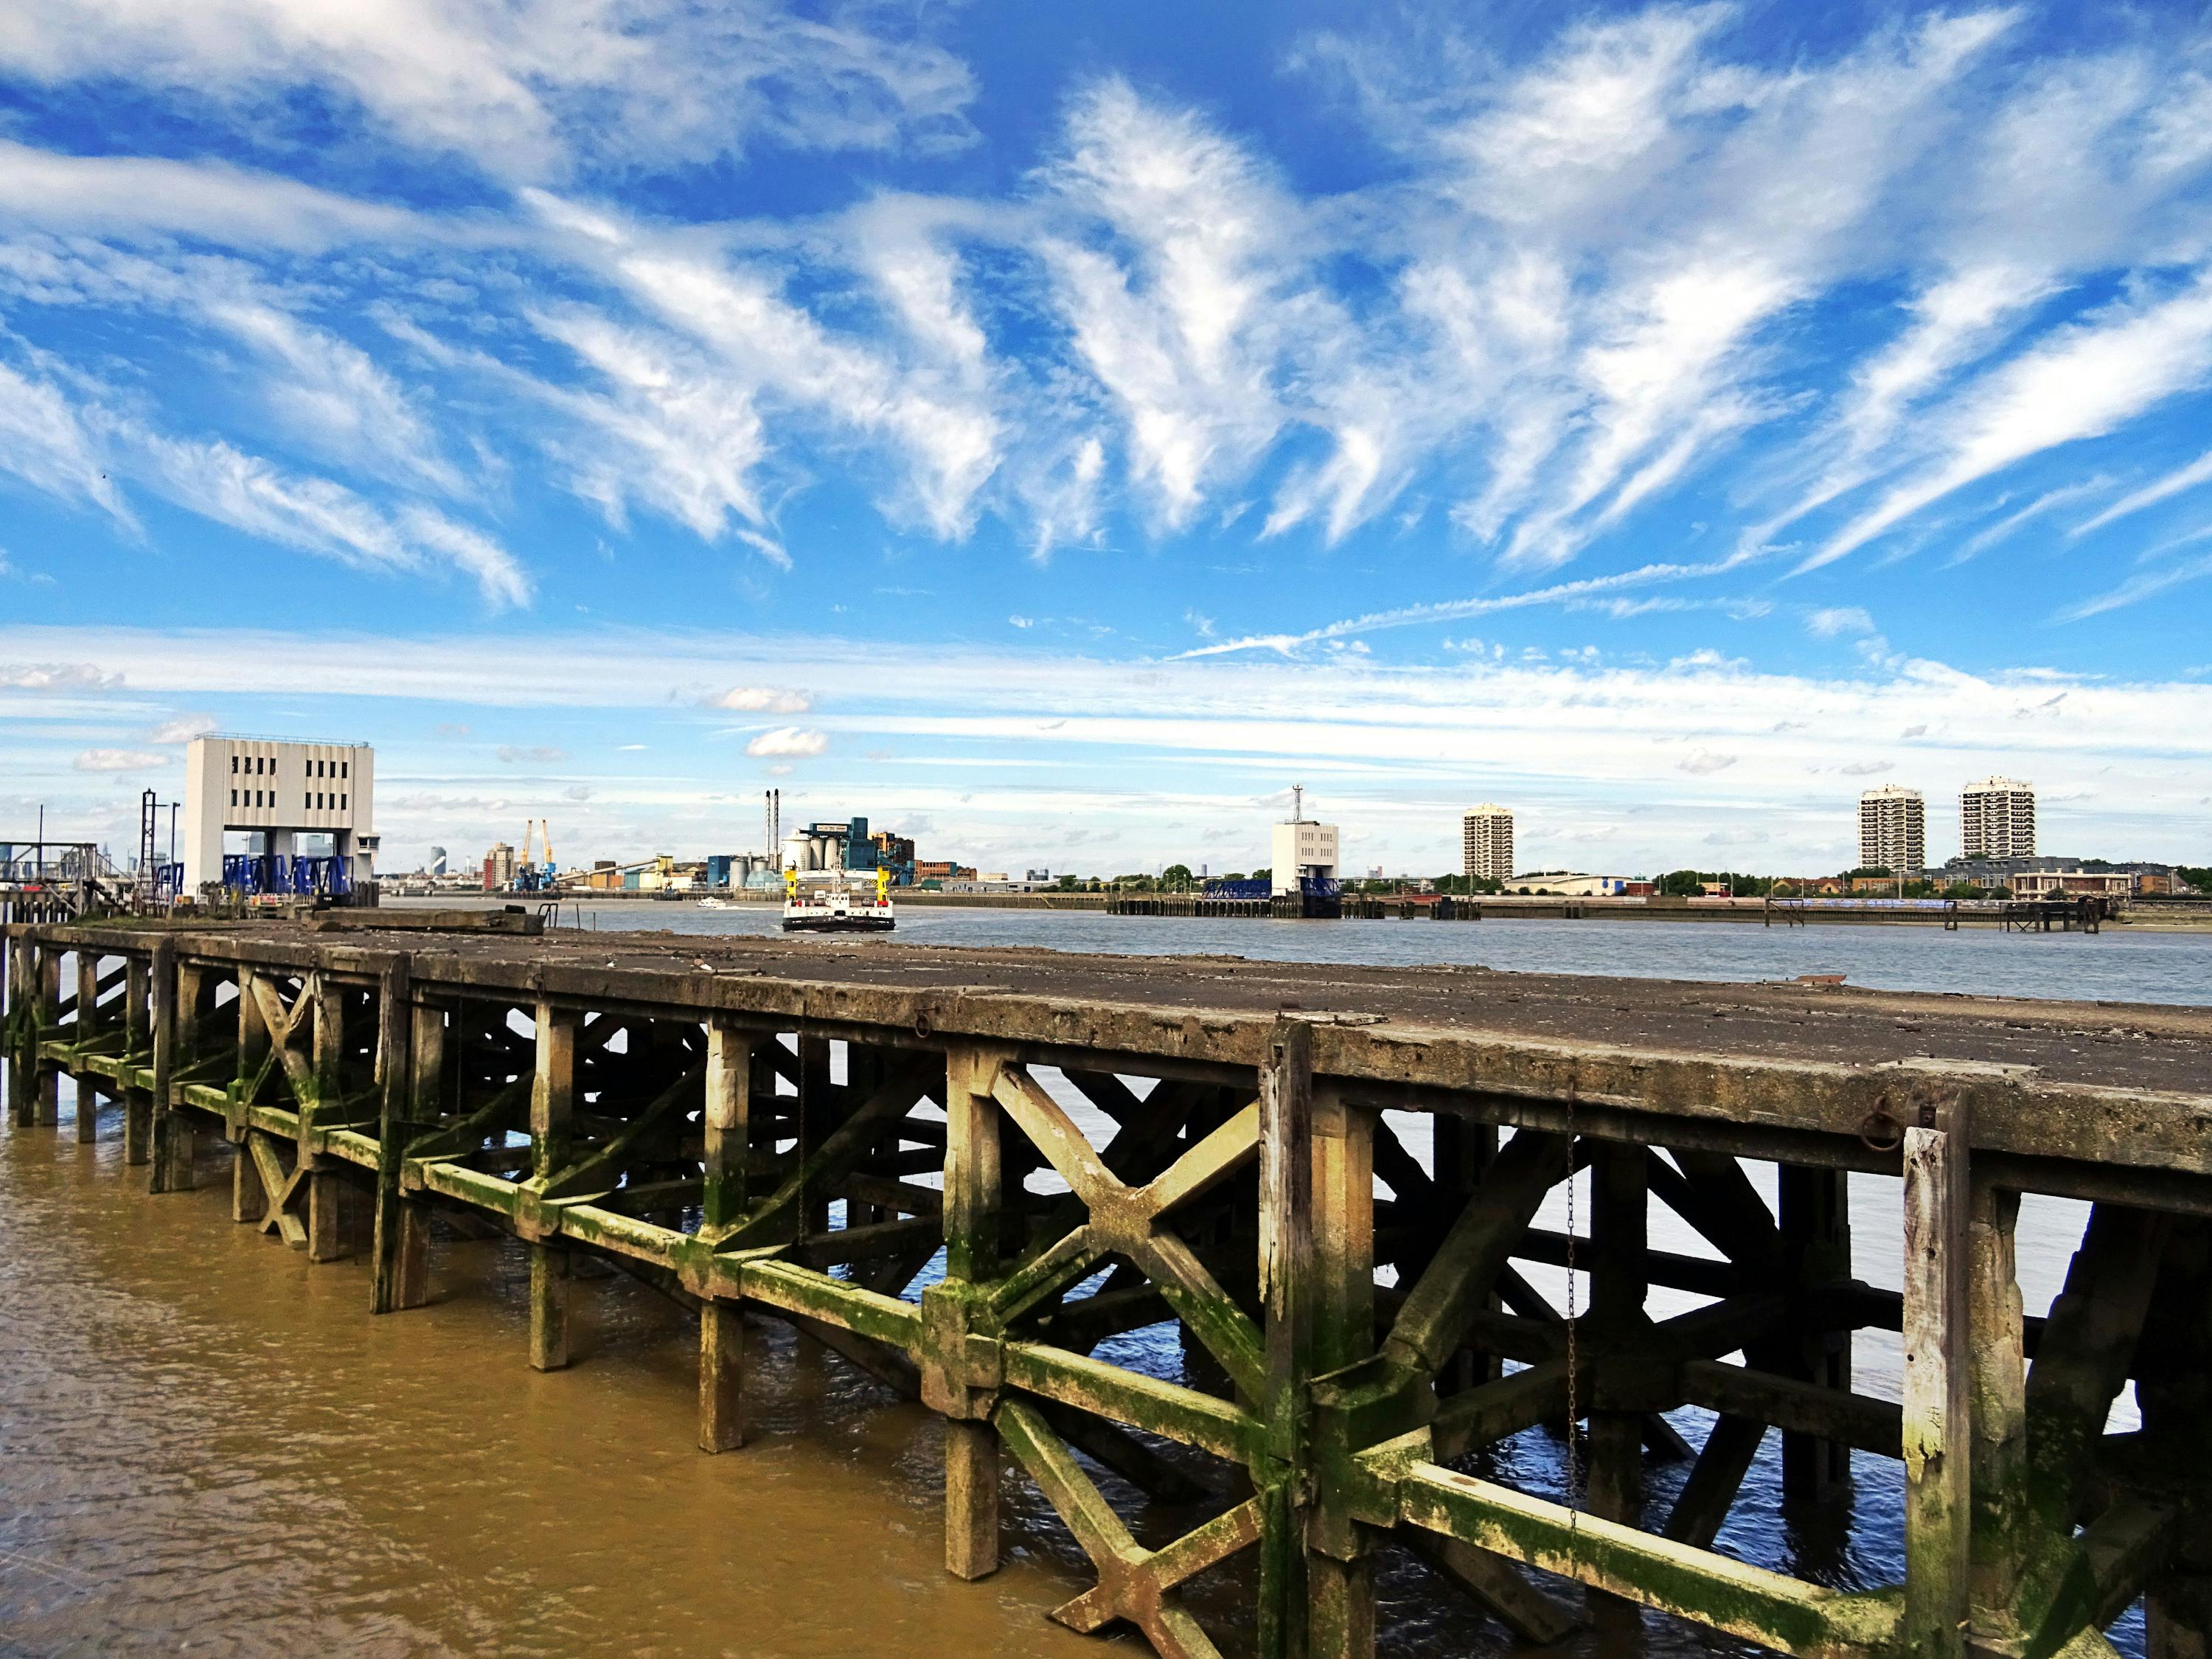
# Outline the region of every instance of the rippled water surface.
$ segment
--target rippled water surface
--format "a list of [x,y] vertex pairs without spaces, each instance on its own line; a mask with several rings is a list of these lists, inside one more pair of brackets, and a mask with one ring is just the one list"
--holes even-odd
[[[1479,922],[1363,920],[1337,921],[1112,916],[1099,913],[908,906],[898,912],[897,940],[963,946],[1022,945],[1076,951],[1149,954],[1230,953],[1262,960],[1321,961],[1368,964],[1467,963],[1515,970],[1737,981],[1842,972],[1854,983],[1886,989],[2212,1005],[2212,933],[2131,933],[2116,927],[2096,935],[2003,933],[1993,928],[1860,924],[1768,927],[1753,923],[1486,919]],[[709,912],[687,902],[620,901],[561,908],[563,925],[702,933],[767,934],[780,930],[780,909],[760,903]]]
[[[592,1278],[577,1289],[574,1367],[539,1376],[524,1364],[526,1258],[514,1243],[436,1237],[431,1307],[372,1319],[362,1261],[319,1266],[229,1218],[227,1152],[207,1152],[198,1192],[149,1199],[141,1170],[125,1170],[112,1108],[95,1146],[76,1143],[65,1083],[60,1129],[0,1130],[0,1654],[227,1653],[847,1656],[863,1651],[1074,1655],[1103,1650],[1042,1616],[1091,1582],[1079,1553],[1031,1488],[1009,1477],[1005,1569],[981,1585],[954,1583],[942,1572],[936,1422],[818,1350],[771,1328],[753,1333],[752,1445],[718,1458],[692,1449],[696,1340],[692,1320],[627,1279]],[[2021,938],[1905,929],[1539,921],[1280,923],[908,908],[900,934],[915,941],[1370,962],[1473,961],[1499,967],[1735,980],[1846,971],[1856,983],[1911,988],[2205,1002],[2212,939],[2192,935]],[[1851,1488],[1820,1505],[1784,1504],[1773,1435],[1719,1544],[1746,1559],[1842,1585],[1881,1583],[1899,1572],[1898,1465],[1860,1455]],[[1383,1559],[1384,1651],[1438,1655],[1504,1650],[1503,1636],[1401,1553]],[[2021,1274],[2029,1311],[2047,1308],[2081,1231],[2081,1206],[2031,1199],[2021,1220]],[[1853,1177],[1852,1224],[1861,1276],[1897,1284],[1899,1184]],[[708,933],[770,930],[774,911],[609,904],[596,922]],[[1560,1447],[1534,1431],[1497,1453],[1490,1471],[1533,1492],[1562,1491]],[[1249,1560],[1194,1585],[1195,1601],[1237,1649]],[[1864,1332],[1855,1350],[1858,1388],[1895,1397],[1895,1337]],[[1176,1344],[1137,1333],[1101,1356],[1180,1378]],[[1711,1254],[1662,1207],[1653,1210],[1655,1248]],[[1662,1518],[1688,1466],[1652,1465],[1650,1518]],[[1158,1509],[1139,1517],[1139,1533],[1157,1546],[1195,1517]],[[1428,1156],[1424,1121],[1391,1114],[1417,1158]],[[1703,1650],[1684,1632],[1654,1631],[1658,1652]],[[1564,1300],[1565,1275],[1530,1266],[1529,1279]],[[2113,1634],[2124,1652],[2142,1651],[2134,1615]],[[1658,1292],[1650,1310],[1662,1318],[1696,1300]],[[1706,1419],[1689,1410],[1674,1419],[1694,1444]],[[1563,1224],[1564,1189],[1541,1219]]]

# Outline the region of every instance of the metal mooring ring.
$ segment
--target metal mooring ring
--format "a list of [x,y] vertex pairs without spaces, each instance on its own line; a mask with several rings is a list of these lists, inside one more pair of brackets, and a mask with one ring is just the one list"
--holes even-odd
[[1884,1153],[1897,1151],[1902,1145],[1904,1125],[1881,1104],[1860,1125],[1859,1133],[1863,1144],[1875,1152]]
[[933,1027],[927,1010],[917,1012],[915,1017],[913,1027],[915,1036],[920,1039],[930,1036]]

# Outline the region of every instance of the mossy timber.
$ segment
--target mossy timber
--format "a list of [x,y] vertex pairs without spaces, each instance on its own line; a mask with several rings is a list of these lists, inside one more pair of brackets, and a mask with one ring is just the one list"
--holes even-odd
[[[204,1138],[233,1146],[234,1214],[323,1261],[343,1249],[338,1206],[352,1189],[371,1200],[374,1312],[423,1304],[433,1209],[512,1234],[531,1249],[529,1364],[563,1367],[572,1264],[599,1256],[698,1311],[702,1450],[744,1444],[744,1315],[784,1319],[945,1419],[946,1569],[973,1579],[997,1565],[1000,1478],[1009,1462],[1036,1482],[1097,1569],[1097,1584],[1052,1614],[1079,1631],[1127,1621],[1168,1656],[1217,1650],[1176,1588],[1217,1562],[1252,1551],[1260,1652],[1337,1659],[1375,1646],[1374,1547],[1395,1536],[1522,1638],[1554,1642],[1581,1617],[1632,1633],[1638,1604],[1790,1654],[2041,1656],[2109,1651],[2102,1629],[2141,1600],[2154,1659],[2204,1659],[2212,1624],[2212,1012],[1345,966],[668,937],[382,931],[362,917],[337,935],[297,924],[12,926],[7,945],[9,1110],[18,1131],[55,1122],[58,1077],[74,1076],[94,1125],[102,1096],[121,1100],[127,1156],[157,1194],[191,1185]],[[1710,1548],[1767,1429],[1783,1431],[1784,1486],[1805,1492],[1847,1476],[1850,1449],[1903,1461],[1905,1582],[1849,1594],[1736,1561]],[[1504,1438],[1572,1417],[1589,1425],[1589,1491],[1576,1509],[1455,1468]],[[2071,1195],[2094,1206],[2065,1289],[2046,1319],[2023,1318],[2011,1237],[2021,1193]],[[1905,1238],[1901,1293],[1852,1278],[1844,1174],[1901,1176]],[[1644,1456],[1688,1454],[1659,1413],[1691,1402],[1720,1413],[1672,1512],[1655,1532],[1639,1526]],[[1091,1471],[1212,1512],[1163,1548],[1144,1547]],[[1096,1357],[1106,1338],[1174,1321],[1198,1382],[1174,1384]],[[1850,1334],[1870,1327],[1904,1334],[1903,1407],[1850,1391]],[[1571,1326],[1511,1268],[1580,1251],[1594,1303]],[[1546,1194],[1586,1166],[1595,1212],[1580,1238],[1534,1224]],[[1650,1250],[1644,1224],[1656,1200],[1712,1244],[1717,1259]],[[1035,1073],[1053,1067],[1119,1129],[1095,1147]],[[1429,1114],[1435,1150],[1425,1169],[1382,1114]],[[1717,1298],[1656,1324],[1644,1310],[1652,1284]],[[2109,1406],[2133,1382],[2142,1429],[2106,1434]],[[1738,1160],[1781,1165],[1771,1211]],[[1069,1190],[1040,1195],[1026,1178],[1049,1168]]]

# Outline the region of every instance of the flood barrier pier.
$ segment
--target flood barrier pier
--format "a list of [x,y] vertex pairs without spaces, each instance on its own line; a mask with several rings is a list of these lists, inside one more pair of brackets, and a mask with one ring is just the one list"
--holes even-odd
[[[702,1451],[738,1453],[748,1432],[742,1320],[784,1320],[944,1419],[945,1570],[979,1579],[1000,1561],[1002,1481],[1034,1481],[1096,1568],[1096,1583],[1049,1615],[1080,1632],[1133,1625],[1161,1655],[1364,1656],[1377,1647],[1376,1552],[1404,1544],[1433,1568],[1432,1595],[1469,1600],[1519,1639],[1549,1644],[1594,1623],[1604,1653],[1632,1651],[1646,1608],[1789,1655],[2091,1659],[2126,1608],[2144,1606],[2154,1659],[2203,1659],[2212,1626],[2212,1012],[1492,973],[782,940],[379,930],[366,918],[325,933],[302,924],[13,926],[6,945],[11,1133],[58,1124],[59,1078],[76,1079],[79,1138],[119,1132],[126,1167],[159,1196],[228,1169],[234,1218],[320,1261],[343,1252],[348,1201],[371,1208],[372,1312],[401,1317],[431,1295],[433,1219],[522,1240],[530,1256],[528,1364],[563,1368],[576,1266],[596,1257],[696,1312]],[[1778,1429],[1789,1498],[1838,1494],[1856,1451],[1902,1464],[1899,1582],[1838,1589],[1714,1549],[1765,1434]],[[2050,1193],[2092,1206],[2063,1291],[2045,1318],[2025,1317],[2013,1265],[2021,1195]],[[1547,1433],[1582,1449],[1565,1502],[1516,1486],[1494,1449]],[[1852,1390],[1853,1336],[1902,1334],[1902,1405]],[[1883,1229],[1902,1241],[1901,1284],[1860,1279],[1851,1243]],[[1174,1380],[1116,1360],[1134,1331],[1167,1333],[1183,1359]],[[1218,1565],[1243,1599],[1209,1630],[1184,1587]],[[1698,1256],[1650,1248],[1655,1202],[1711,1245]],[[1896,1176],[1894,1208],[1850,1210],[1852,1172]],[[1671,1457],[1690,1471],[1665,1512],[1646,1500],[1646,1470]],[[1522,1271],[1565,1265],[1588,1292],[1561,1306]],[[1539,1224],[1546,1196],[1578,1176],[1566,1227]],[[1694,1446],[1662,1414],[1688,1404],[1714,1414]],[[2132,1384],[2141,1429],[2108,1434],[2109,1407]],[[1704,1297],[1690,1312],[1654,1319],[1655,1285]],[[1745,1163],[1776,1165],[1772,1205]]]

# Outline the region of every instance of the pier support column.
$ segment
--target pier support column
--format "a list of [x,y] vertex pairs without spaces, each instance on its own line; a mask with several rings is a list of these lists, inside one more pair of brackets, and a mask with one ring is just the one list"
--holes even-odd
[[344,1223],[346,1192],[342,1180],[321,1150],[320,1120],[342,1103],[345,990],[335,981],[318,973],[304,994],[313,995],[313,1097],[301,1104],[299,1157],[307,1168],[308,1256],[311,1262],[322,1263],[340,1260],[352,1253]]
[[[1345,1103],[1332,1089],[1312,1087],[1311,1254],[1313,1299],[1312,1374],[1339,1371],[1373,1355],[1375,1324],[1374,1114]],[[1372,1659],[1376,1632],[1374,1562],[1365,1529],[1347,1517],[1331,1515],[1328,1499],[1341,1489],[1343,1473],[1355,1446],[1342,1443],[1315,1447],[1320,1477],[1316,1518],[1309,1526],[1305,1564],[1310,1605],[1307,1650],[1313,1659]]]
[[[35,976],[34,981],[37,1041],[51,1038],[58,1035],[61,995],[61,951],[34,945]],[[34,1054],[33,1063],[35,1085],[34,1115],[37,1125],[49,1127],[58,1123],[58,1086],[61,1072],[59,1063]]]
[[[1000,1065],[996,1054],[964,1046],[948,1054],[946,1090],[947,1146],[944,1180],[944,1231],[947,1251],[945,1285],[951,1296],[996,1274],[1000,1257],[1000,1109],[993,1094]],[[963,1579],[976,1580],[995,1571],[999,1564],[1000,1436],[988,1417],[947,1417],[945,1424],[945,1557],[948,1571]]]
[[[1790,1264],[1793,1285],[1800,1292],[1850,1279],[1850,1260],[1847,1171],[1783,1164],[1778,1168],[1778,1224]],[[1850,1480],[1850,1447],[1808,1434],[1784,1431],[1782,1439],[1783,1490],[1787,1497],[1817,1499]],[[1801,1377],[1825,1388],[1848,1391],[1851,1380],[1851,1333],[1847,1329],[1811,1332],[1803,1339]]]
[[[798,1095],[795,1109],[798,1125],[798,1144],[794,1155],[801,1167],[836,1127],[835,1093],[830,1075],[830,1039],[800,1033],[798,1041]],[[799,1237],[806,1238],[828,1230],[830,1200],[810,1183],[799,1202]]]
[[[1442,1112],[1432,1120],[1432,1177],[1438,1211],[1436,1223],[1441,1241],[1473,1198],[1498,1151],[1500,1138],[1496,1126]],[[1444,1364],[1437,1376],[1438,1394],[1455,1393],[1503,1376],[1502,1363],[1497,1355],[1471,1346],[1462,1348]],[[1501,1310],[1502,1301],[1494,1291],[1485,1297],[1485,1304],[1494,1311]]]
[[[532,1175],[542,1182],[567,1165],[570,1158],[575,1088],[576,1046],[581,1016],[541,998],[536,1007],[536,1069],[532,1101]],[[568,1252],[556,1243],[532,1243],[530,1364],[539,1371],[562,1369],[569,1363],[568,1319],[571,1278]]]
[[[751,1036],[726,1016],[714,1016],[708,1024],[702,1120],[703,1149],[702,1234],[712,1242],[743,1217],[749,1201],[748,1170],[754,1047]],[[711,1454],[734,1449],[744,1444],[744,1323],[738,1306],[708,1299],[700,1310],[699,1446]]]
[[[1649,1158],[1643,1145],[1607,1141],[1596,1143],[1590,1165],[1592,1274],[1587,1351],[1625,1357],[1633,1353],[1649,1323],[1645,1311],[1648,1291]],[[1643,1413],[1597,1407],[1595,1402],[1588,1413],[1589,1510],[1597,1517],[1638,1527],[1644,1503]],[[1599,1650],[1611,1656],[1640,1650],[1644,1633],[1642,1609],[1632,1601],[1593,1590],[1587,1598]]]
[[33,947],[29,939],[13,934],[6,940],[7,978],[8,1104],[11,1122],[20,1128],[32,1126],[34,1108],[35,974]]
[[444,1026],[442,1010],[418,1006],[412,996],[410,958],[401,953],[389,963],[380,995],[380,1109],[376,1211],[374,1217],[372,1312],[381,1313],[423,1306],[428,1294],[428,1216],[424,1201],[404,1195],[403,1182],[405,1148],[421,1122],[436,1119]]
[[1308,1617],[1304,1500],[1309,1460],[1306,1384],[1314,1373],[1312,1194],[1313,1183],[1311,1029],[1304,1021],[1279,1020],[1270,1043],[1268,1067],[1261,1073],[1258,1237],[1259,1291],[1266,1337],[1267,1450],[1263,1464],[1253,1470],[1254,1488],[1263,1497],[1256,1625],[1260,1659],[1292,1659],[1304,1651]]
[[1904,1138],[1903,1449],[1905,1468],[1905,1603],[1899,1638],[1908,1659],[1961,1659],[1966,1651],[1970,1589],[1970,1465],[1967,1271],[1972,1202],[1966,1101],[1956,1096],[1923,1103]]
[[153,1106],[150,1190],[155,1194],[192,1190],[196,1182],[197,1132],[189,1115],[175,1107],[173,1081],[181,1032],[179,979],[173,939],[157,939],[150,955]]
[[1972,1635],[1996,1647],[2019,1636],[2016,1609],[2028,1537],[2027,1481],[2023,1305],[2016,1273],[2015,1231],[2020,1194],[1978,1181],[1972,1182],[1966,1295],[1969,1406],[1972,1419],[1970,1582]]
[[744,1327],[738,1305],[709,1299],[702,1303],[700,1311],[699,1400],[698,1443],[702,1450],[716,1454],[741,1448],[744,1439],[743,1395],[744,1365]]
[[[2171,1232],[2147,1327],[2158,1334],[2138,1351],[2136,1390],[2146,1436],[2155,1439],[2168,1468],[2212,1471],[2212,1222],[2170,1220]],[[2212,1659],[2212,1495],[2200,1491],[2198,1503],[2177,1517],[2180,1531],[2168,1570],[2153,1580],[2145,1596],[2148,1659]]]
[[[80,1046],[99,1035],[103,1024],[97,1008],[100,957],[97,951],[81,945],[74,951],[76,1006],[76,1040]],[[80,1143],[90,1144],[97,1140],[99,1111],[103,1095],[103,1088],[88,1076],[80,1076],[76,1084],[75,1139]]]
[[[134,956],[125,964],[125,1022],[127,1053],[135,1057],[146,1053],[150,1027],[151,972],[149,962]],[[150,1158],[152,1109],[151,1091],[133,1086],[124,1091],[125,1122],[124,1127],[125,1161],[126,1166],[145,1165]]]

